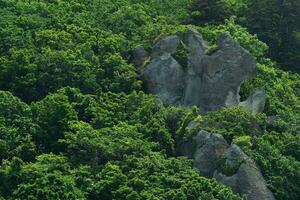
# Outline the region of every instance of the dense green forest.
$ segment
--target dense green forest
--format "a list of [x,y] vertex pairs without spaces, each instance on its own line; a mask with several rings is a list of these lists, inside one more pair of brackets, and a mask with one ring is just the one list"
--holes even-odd
[[[213,199],[236,200],[244,198],[215,180],[203,177],[193,166],[192,160],[177,155],[176,149],[188,132],[184,131],[188,123],[195,119],[199,120],[203,129],[221,134],[231,143],[236,143],[255,160],[267,182],[269,188],[278,200],[300,200],[300,76],[297,72],[300,68],[300,0],[87,0],[0,0],[0,199],[26,199],[30,200],[51,199],[73,200],[82,199],[96,200],[123,199],[209,200]],[[252,54],[258,63],[255,76],[243,83],[240,94],[243,99],[255,88],[264,87],[267,93],[265,112],[254,115],[238,107],[226,108],[199,116],[196,108],[187,108],[179,106],[163,105],[155,95],[147,94],[132,62],[132,49],[140,43],[148,50],[159,37],[170,34],[181,34],[191,27],[199,31],[208,42],[214,47],[218,33],[226,32]],[[273,123],[269,123],[270,116],[277,118]],[[185,59],[179,52],[178,59]]]

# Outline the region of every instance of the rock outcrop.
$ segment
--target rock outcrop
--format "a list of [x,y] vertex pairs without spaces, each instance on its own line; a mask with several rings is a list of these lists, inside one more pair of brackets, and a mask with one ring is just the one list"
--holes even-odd
[[[187,31],[184,42],[187,49],[187,67],[183,67],[177,62],[173,56],[177,51],[180,40],[178,36],[168,36],[161,39],[154,46],[150,58],[150,62],[139,71],[147,91],[158,95],[164,104],[179,104],[187,106],[197,106],[202,113],[215,110],[225,106],[232,106],[240,104],[239,88],[242,82],[249,77],[255,69],[256,65],[255,61],[248,51],[243,48],[227,34],[219,34],[217,41],[218,49],[210,55],[206,55],[206,51],[210,48],[207,42],[203,40],[202,35],[195,30],[191,29]],[[262,106],[253,99],[241,104],[246,107],[253,110],[254,113],[261,110]],[[134,54],[139,56],[134,59],[136,64],[142,65],[140,61],[145,60],[146,53],[139,47],[135,49]]]
[[217,40],[218,50],[211,55],[205,54],[206,44],[199,33],[192,30],[187,31],[187,45],[189,53],[188,56],[188,80],[186,86],[184,97],[184,105],[190,106],[197,105],[203,112],[215,110],[219,109],[220,107],[238,105],[240,100],[239,93],[239,88],[242,82],[252,73],[256,66],[255,62],[251,55],[236,42],[226,34],[220,34]]
[[212,178],[217,166],[217,162],[221,155],[223,155],[229,146],[226,141],[221,135],[215,134],[211,134],[207,132],[203,131],[200,131],[197,135],[193,137],[194,138],[181,146],[180,150],[180,154],[181,154],[193,159],[196,167],[201,173],[202,175],[207,177]]
[[185,142],[179,149],[180,154],[193,159],[195,166],[203,176],[210,178],[214,178],[218,181],[232,188],[233,191],[246,196],[248,200],[256,200],[260,199],[267,200],[273,200],[275,199],[271,191],[267,187],[267,185],[260,171],[253,160],[249,157],[236,145],[229,145],[221,135],[209,133],[205,131],[200,131],[197,135]]

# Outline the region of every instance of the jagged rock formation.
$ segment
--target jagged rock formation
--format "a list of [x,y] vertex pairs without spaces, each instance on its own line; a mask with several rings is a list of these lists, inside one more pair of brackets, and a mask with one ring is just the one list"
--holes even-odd
[[253,160],[249,157],[236,145],[229,145],[221,135],[217,134],[212,134],[205,131],[201,131],[184,143],[178,150],[180,155],[188,156],[194,160],[195,166],[200,172],[203,175],[210,178],[214,178],[220,182],[232,188],[236,192],[242,195],[246,195],[248,200],[255,200],[259,199],[268,200],[273,200],[275,199],[271,191],[267,187],[267,185],[260,171]]
[[[217,39],[218,49],[210,55],[207,55],[206,52],[209,48],[208,44],[197,31],[190,29],[186,34],[185,44],[188,50],[187,61],[187,67],[183,68],[175,59],[172,55],[176,53],[180,40],[178,36],[168,36],[160,40],[155,44],[151,53],[149,64],[143,68],[141,63],[147,59],[147,54],[140,46],[134,50],[134,59],[136,66],[138,66],[141,77],[144,82],[147,91],[158,95],[162,102],[168,104],[179,104],[187,106],[195,106],[199,107],[202,113],[215,110],[225,106],[240,105],[239,89],[241,84],[254,70],[256,66],[255,61],[248,51],[243,48],[227,34],[220,34]],[[253,98],[241,105],[253,110],[253,113],[260,111],[264,107]]]

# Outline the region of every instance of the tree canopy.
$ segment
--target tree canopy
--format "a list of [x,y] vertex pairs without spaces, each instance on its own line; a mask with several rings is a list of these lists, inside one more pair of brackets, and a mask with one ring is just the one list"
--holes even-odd
[[[198,120],[202,130],[222,134],[229,143],[238,144],[257,164],[265,178],[270,189],[278,200],[300,200],[300,125],[300,75],[283,69],[298,70],[300,54],[299,0],[280,1],[274,0],[261,1],[251,0],[220,0],[216,1],[194,0],[77,0],[70,1],[60,0],[38,1],[0,0],[0,199],[60,199],[65,200],[86,199],[90,200],[103,199],[168,199],[181,200],[204,199],[237,200],[243,198],[215,180],[203,177],[197,170],[190,159],[178,156],[176,149],[188,133],[184,130],[191,121]],[[244,100],[254,88],[265,87],[267,99],[265,112],[254,115],[238,107],[226,108],[199,116],[197,109],[162,104],[156,96],[145,93],[137,70],[132,63],[132,48],[141,43],[148,51],[158,38],[170,34],[182,35],[189,27],[199,31],[212,47],[216,47],[216,38],[219,33],[226,32],[250,52],[257,62],[257,69],[254,76],[242,84],[240,94]],[[187,59],[182,45],[175,58],[184,64]]]

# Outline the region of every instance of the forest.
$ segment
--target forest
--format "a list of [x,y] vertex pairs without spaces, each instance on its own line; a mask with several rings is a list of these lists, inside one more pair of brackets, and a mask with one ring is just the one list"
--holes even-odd
[[[266,181],[267,186],[277,200],[300,200],[300,0],[86,0],[0,0],[0,200],[145,200],[240,200],[248,198],[214,179],[203,176],[195,167],[192,159],[179,155],[177,149],[192,132],[187,131],[189,122],[198,121],[202,130],[222,135],[229,144],[237,144],[256,164]],[[267,97],[264,111],[255,115],[239,106],[227,107],[199,115],[199,108],[163,104],[156,95],[146,91],[137,69],[133,64],[133,49],[138,45],[143,45],[148,52],[160,37],[175,34],[180,35],[192,28],[200,32],[212,48],[216,48],[217,36],[224,31],[250,53],[257,63],[255,74],[241,85],[240,95],[243,100],[256,88],[264,87]],[[184,62],[185,56],[184,47],[175,55],[178,60]]]

